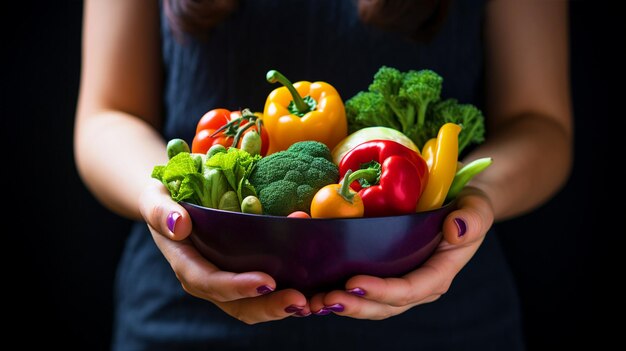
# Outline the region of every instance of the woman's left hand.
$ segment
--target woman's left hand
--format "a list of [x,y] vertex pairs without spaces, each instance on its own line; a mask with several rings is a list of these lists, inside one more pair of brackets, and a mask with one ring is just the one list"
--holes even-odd
[[459,194],[457,201],[458,208],[445,218],[442,231],[444,238],[433,255],[420,267],[400,278],[381,278],[363,275],[356,276],[347,281],[345,291],[334,291],[314,295],[310,301],[310,309],[314,314],[323,315],[333,312],[339,315],[362,319],[383,319],[400,314],[417,305],[433,302],[446,293],[456,275],[469,261],[478,249],[494,220],[494,213],[490,201],[483,191],[476,188],[468,187]]

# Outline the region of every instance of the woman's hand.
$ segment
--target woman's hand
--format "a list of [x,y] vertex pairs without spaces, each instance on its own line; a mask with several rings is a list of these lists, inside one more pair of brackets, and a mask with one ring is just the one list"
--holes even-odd
[[235,273],[222,271],[202,257],[193,245],[188,237],[191,231],[192,224],[187,212],[178,204],[172,201],[167,189],[155,179],[143,192],[140,198],[140,211],[147,223],[155,242],[171,266],[185,291],[194,296],[210,301],[230,315],[249,324],[282,319],[291,315],[305,316],[310,314],[306,298],[298,291],[291,289],[274,291],[276,284],[273,278],[262,272]]
[[362,319],[384,319],[402,313],[415,306],[435,301],[447,291],[456,275],[472,257],[481,244],[494,219],[493,209],[487,196],[480,189],[468,187],[462,191],[457,200],[458,209],[446,217],[443,226],[443,240],[433,255],[422,266],[401,278],[380,278],[362,275],[351,278],[346,284],[346,291],[335,291],[315,295],[310,302],[310,310],[319,316],[333,312],[339,315]]

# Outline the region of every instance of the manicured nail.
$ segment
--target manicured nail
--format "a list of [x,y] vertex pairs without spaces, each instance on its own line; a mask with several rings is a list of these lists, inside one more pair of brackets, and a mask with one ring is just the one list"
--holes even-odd
[[360,297],[364,296],[366,294],[365,290],[364,290],[360,288],[352,288],[354,289],[347,290],[347,292]]
[[458,237],[461,237],[465,235],[467,228],[466,224],[464,220],[460,218],[455,218],[454,221],[457,227],[458,231]]
[[331,310],[330,310],[325,307],[314,313],[312,313],[318,316],[322,316],[327,315],[331,313]]
[[300,312],[305,308],[303,307],[302,307],[294,305],[291,305],[287,307],[283,310],[287,313],[296,313]]
[[166,222],[168,228],[173,234],[174,232],[177,220],[181,217],[181,214],[175,211],[173,211],[168,214]]
[[266,285],[262,285],[262,286],[257,287],[257,290],[258,294],[263,295],[268,294],[274,291],[275,290],[271,287]]
[[343,312],[345,308],[344,307],[343,305],[339,304],[332,304],[334,305],[326,306],[324,308],[334,312]]
[[311,315],[311,312],[310,311],[306,313],[302,312],[304,311],[299,311],[295,313],[294,312],[293,316],[298,317],[306,317]]

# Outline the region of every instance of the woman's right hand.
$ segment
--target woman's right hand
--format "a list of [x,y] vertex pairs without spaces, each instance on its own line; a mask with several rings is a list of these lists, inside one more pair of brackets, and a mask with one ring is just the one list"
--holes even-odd
[[142,193],[139,201],[141,214],[147,223],[156,244],[170,264],[185,291],[194,296],[212,302],[228,314],[248,324],[282,319],[292,315],[305,316],[311,313],[305,296],[296,290],[290,289],[274,291],[276,284],[273,278],[262,272],[235,273],[222,271],[203,257],[196,249],[188,237],[192,227],[191,220],[184,208],[172,200],[168,191],[160,182],[153,180]]

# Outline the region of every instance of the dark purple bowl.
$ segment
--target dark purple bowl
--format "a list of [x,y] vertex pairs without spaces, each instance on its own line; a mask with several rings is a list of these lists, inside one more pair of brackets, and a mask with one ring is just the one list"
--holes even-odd
[[189,213],[193,223],[191,239],[201,254],[223,270],[235,272],[262,271],[272,276],[277,281],[277,289],[294,288],[308,295],[317,292],[343,288],[345,281],[354,275],[363,274],[385,277],[400,276],[413,270],[425,261],[434,251],[441,240],[441,228],[445,216],[451,212],[455,205],[449,204],[437,210],[406,215],[385,217],[333,219],[307,219],[245,214],[211,209],[187,203],[181,203]]

